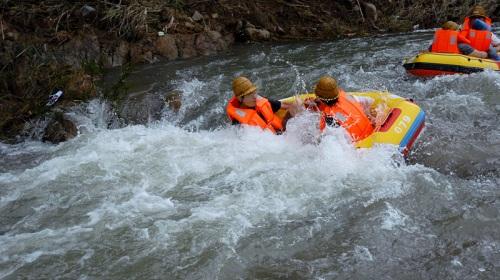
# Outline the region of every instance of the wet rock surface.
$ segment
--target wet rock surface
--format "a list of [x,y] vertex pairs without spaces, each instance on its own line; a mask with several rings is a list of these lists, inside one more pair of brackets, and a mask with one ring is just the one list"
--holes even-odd
[[165,106],[165,102],[161,96],[157,94],[147,93],[137,93],[129,96],[123,103],[120,107],[120,117],[125,120],[126,123],[131,124],[146,124],[153,121],[160,119],[162,110]]
[[264,29],[260,29],[249,27],[245,29],[245,33],[246,33],[250,41],[263,41],[268,40],[271,38],[271,34],[268,30]]
[[74,122],[67,118],[61,113],[56,113],[55,117],[47,126],[44,132],[43,136],[42,141],[46,142],[50,142],[56,144],[66,141],[73,138],[78,135],[78,130]]
[[174,112],[178,112],[182,105],[181,100],[181,91],[173,90],[162,93],[149,91],[134,93],[127,96],[118,106],[119,116],[126,124],[147,124],[156,121],[160,119],[164,110],[170,110]]
[[160,37],[156,42],[155,47],[157,53],[163,57],[164,57],[170,60],[176,59],[179,55],[178,49],[177,48],[176,41],[174,37],[170,35]]

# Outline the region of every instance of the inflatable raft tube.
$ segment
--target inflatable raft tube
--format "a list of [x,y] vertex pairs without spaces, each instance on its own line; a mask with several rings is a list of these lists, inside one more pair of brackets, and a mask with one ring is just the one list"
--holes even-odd
[[[423,129],[425,124],[425,113],[418,105],[402,97],[386,92],[371,91],[367,92],[349,92],[350,95],[369,97],[375,100],[371,106],[377,113],[377,118],[380,124],[376,126],[374,132],[368,137],[355,143],[356,148],[370,148],[378,144],[386,144],[398,146],[401,153],[406,156]],[[297,96],[303,100],[310,98],[315,98],[315,94],[302,94]],[[288,103],[293,102],[296,97],[294,96],[279,100]],[[286,110],[282,109],[276,113],[282,117],[286,114]]]
[[500,71],[500,62],[489,59],[482,59],[460,54],[424,52],[413,57],[405,59],[403,62],[403,66],[407,72],[413,75],[421,77],[429,77],[441,75],[460,74],[467,74],[484,71],[484,70],[489,69],[495,71]]

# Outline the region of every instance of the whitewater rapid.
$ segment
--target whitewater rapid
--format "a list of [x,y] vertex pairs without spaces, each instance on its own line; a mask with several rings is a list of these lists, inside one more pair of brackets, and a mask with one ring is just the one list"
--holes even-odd
[[[500,159],[499,112],[500,74],[492,72],[420,80],[406,76],[400,62],[427,44],[432,33],[416,33],[319,43],[243,46],[216,57],[145,66],[134,71],[129,78],[133,90],[159,94],[174,88],[181,92],[182,108],[177,112],[165,109],[160,120],[141,125],[123,125],[106,101],[96,100],[76,106],[68,115],[78,123],[79,134],[75,139],[56,145],[30,140],[14,145],[0,144],[0,279],[289,279],[494,279],[500,270],[499,175],[498,168]],[[262,95],[277,99],[310,90],[315,81],[324,74],[334,75],[346,90],[388,90],[398,95],[412,98],[427,112],[426,127],[410,158],[405,161],[395,147],[381,146],[367,150],[355,150],[340,129],[332,128],[318,141],[310,124],[315,117],[306,114],[290,121],[285,135],[277,136],[252,128],[241,128],[228,124],[223,107],[231,95],[230,81],[237,75],[246,75],[256,82]]]

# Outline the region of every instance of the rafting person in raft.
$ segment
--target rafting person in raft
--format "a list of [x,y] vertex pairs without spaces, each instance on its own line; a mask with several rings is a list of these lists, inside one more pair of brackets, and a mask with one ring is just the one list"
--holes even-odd
[[[459,44],[464,43],[469,44],[472,42],[460,34],[459,25],[452,21],[448,21],[443,24],[441,28],[435,31],[434,38],[433,42],[429,48],[429,51],[433,52],[446,53],[462,53],[459,49]],[[474,53],[470,53],[467,55],[475,56],[477,57],[482,56],[486,57],[486,53],[484,52],[481,53],[475,50]]]
[[491,32],[491,28],[492,20],[487,16],[484,8],[479,5],[475,5],[471,11],[470,15],[465,18],[460,33],[459,34],[471,41],[468,43],[459,43],[458,47],[463,54],[483,58],[489,58],[500,62],[500,57],[497,52],[500,50],[500,39],[495,34]]
[[328,126],[339,127],[343,127],[349,135],[353,142],[356,142],[364,139],[372,134],[374,130],[374,126],[371,120],[373,115],[370,110],[371,104],[375,101],[371,98],[367,97],[353,96],[345,93],[343,89],[339,88],[335,79],[330,76],[324,76],[319,79],[314,89],[316,98],[305,100],[304,104],[306,109],[320,112],[320,120],[319,127],[322,132]]
[[[275,134],[281,134],[285,129],[286,121],[296,113],[301,105],[300,102],[286,103],[276,100],[266,98],[258,95],[256,86],[246,77],[241,76],[233,79],[232,86],[234,96],[229,102],[226,108],[227,115],[232,122],[232,124],[240,124],[252,126],[258,126],[264,130],[269,131]],[[275,114],[280,108],[286,109],[288,113],[282,118],[281,118]]]

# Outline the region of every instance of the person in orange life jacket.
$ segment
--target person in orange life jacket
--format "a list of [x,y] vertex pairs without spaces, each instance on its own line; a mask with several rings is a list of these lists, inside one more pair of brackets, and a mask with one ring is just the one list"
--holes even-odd
[[429,46],[428,50],[432,52],[451,53],[459,53],[458,43],[466,43],[470,44],[470,41],[459,33],[459,25],[452,21],[446,21],[440,29],[436,30],[432,44]]
[[491,45],[497,50],[495,51],[500,51],[500,38],[493,33],[488,33],[492,31],[491,30],[492,20],[487,16],[484,7],[477,5],[473,7],[470,16],[465,18],[464,23],[464,33],[473,29],[483,31],[487,31],[486,34],[491,36]]
[[373,125],[368,116],[370,111],[370,106],[374,100],[367,97],[355,97],[348,94],[338,87],[336,80],[330,76],[323,76],[317,83],[314,90],[316,97],[312,100],[305,100],[306,108],[312,110],[320,112],[320,129],[324,130],[326,126],[340,126],[344,128],[354,142],[361,140],[367,137],[372,133],[374,129]]
[[493,33],[491,31],[491,25],[488,25],[486,22],[481,19],[477,18],[472,21],[471,27],[476,30],[486,31],[491,32],[491,44],[488,50],[487,49],[487,54],[488,58],[490,58],[494,60],[500,61],[500,57],[498,53],[500,50],[500,38]]
[[461,34],[471,41],[471,43],[463,43],[459,44],[460,51],[465,54],[481,58],[488,58],[496,60],[500,60],[500,57],[497,53],[496,45],[500,47],[500,40],[496,35],[491,32],[491,19],[487,16],[484,8],[477,4],[471,11],[470,15],[465,18],[462,28]]
[[[232,87],[234,95],[233,97],[229,102],[226,108],[227,115],[232,122],[232,124],[241,124],[260,127],[264,130],[270,131],[276,134],[282,133],[285,129],[285,124],[289,117],[295,115],[297,104],[292,104],[286,103],[276,100],[265,98],[257,94],[257,88],[250,80],[242,76],[233,80]],[[282,119],[275,114],[281,108],[288,110],[288,114]]]

